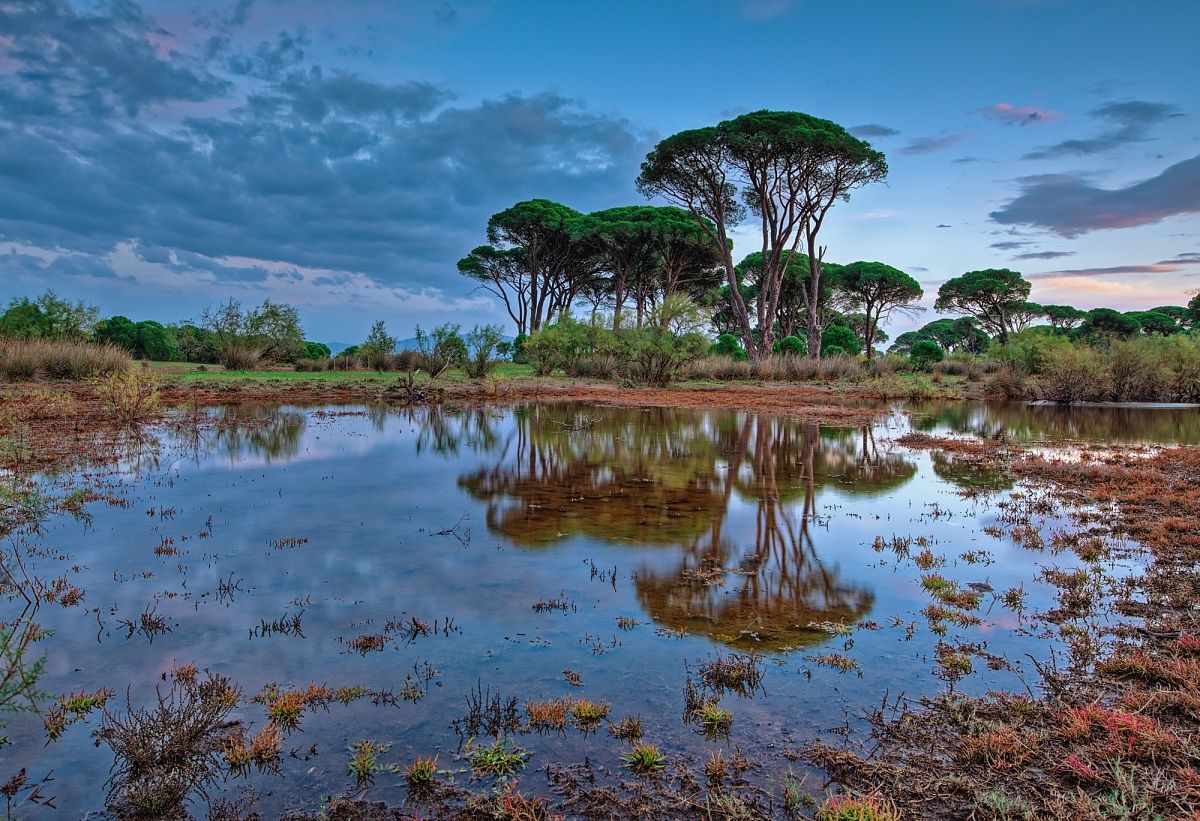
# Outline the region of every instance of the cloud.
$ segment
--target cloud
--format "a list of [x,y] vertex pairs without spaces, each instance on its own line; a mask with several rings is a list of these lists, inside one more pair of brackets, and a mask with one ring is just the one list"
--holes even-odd
[[42,117],[135,115],[146,106],[178,101],[204,101],[225,95],[232,87],[229,82],[212,74],[199,60],[182,55],[172,47],[172,36],[131,2],[113,2],[90,14],[79,14],[63,1],[0,4],[0,57],[15,67],[0,77],[0,106],[10,118],[25,120]]
[[939,224],[935,226],[935,227],[939,229],[944,229],[951,228],[952,226],[948,224]]
[[[518,200],[541,195],[587,210],[608,206],[631,191],[639,163],[657,136],[620,117],[589,111],[581,102],[555,94],[509,95],[469,105],[453,105],[450,91],[419,79],[388,83],[314,66],[280,73],[262,70],[250,96],[177,121],[169,130],[138,114],[148,103],[187,100],[227,88],[207,81],[205,71],[175,70],[189,61],[174,55],[165,69],[170,84],[147,77],[144,85],[124,89],[113,64],[86,75],[81,57],[57,79],[47,80],[38,69],[48,59],[0,44],[20,66],[0,82],[0,104],[17,116],[0,119],[0,241],[104,258],[123,242],[144,250],[164,272],[199,266],[215,280],[240,285],[265,279],[260,268],[196,262],[231,258],[276,261],[300,268],[362,273],[385,286],[466,288],[453,262],[480,242],[488,215]],[[160,31],[134,7],[84,19],[58,5],[33,22],[1,5],[4,30],[45,32],[56,42],[84,43],[57,30],[87,27],[100,42],[125,42],[142,74],[163,70],[156,51],[141,52],[133,34]],[[79,94],[100,77],[113,78],[110,105],[94,105],[88,116],[77,116]],[[11,100],[41,98],[37,115],[17,110]]]
[[1015,250],[1033,244],[1031,241],[1002,241],[1000,242],[992,243],[989,247],[1001,250]]
[[1157,176],[1117,189],[1104,189],[1091,184],[1085,177],[1070,174],[1040,175],[1021,178],[1021,194],[990,215],[995,222],[1010,225],[1022,224],[1044,228],[1064,237],[1074,237],[1096,230],[1129,227],[1153,223],[1181,214],[1200,213],[1200,155],[1168,167]]
[[847,130],[853,135],[861,138],[878,137],[887,137],[899,135],[900,131],[881,124],[870,123],[851,127]]
[[1016,255],[1012,258],[1015,260],[1047,260],[1060,258],[1073,255],[1077,252],[1074,251],[1042,251],[1038,252],[1028,252]]
[[1091,111],[1091,117],[1110,123],[1114,126],[1090,138],[1067,140],[1037,149],[1024,155],[1024,159],[1044,159],[1068,156],[1085,156],[1106,152],[1125,145],[1148,141],[1153,127],[1161,122],[1183,116],[1182,112],[1174,105],[1137,100],[1105,103]]
[[370,81],[352,73],[336,71],[327,76],[318,65],[305,72],[292,72],[274,87],[274,93],[249,97],[249,104],[262,110],[273,109],[272,114],[278,114],[283,107],[308,122],[319,122],[333,115],[343,115],[349,118],[381,116],[391,120],[397,117],[413,120],[432,113],[436,108],[454,97],[452,93],[425,81],[385,84]]
[[935,152],[958,144],[969,136],[965,131],[941,137],[922,137],[914,139],[901,149],[900,153],[911,155],[920,155]]
[[1039,108],[1032,106],[1014,106],[1005,102],[1000,102],[993,105],[978,109],[974,112],[987,118],[1001,121],[1007,124],[1015,124],[1023,126],[1028,124],[1052,122],[1063,119],[1064,115],[1059,111]]
[[1116,266],[1061,270],[1030,275],[1030,279],[1036,279],[1056,277],[1095,277],[1117,275],[1140,274],[1166,274],[1175,273],[1186,270],[1188,265],[1200,264],[1200,258],[1195,259],[1173,260],[1142,264],[1132,264]]

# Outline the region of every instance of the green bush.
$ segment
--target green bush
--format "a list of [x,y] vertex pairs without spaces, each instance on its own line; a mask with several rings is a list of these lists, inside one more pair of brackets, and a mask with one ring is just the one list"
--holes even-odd
[[944,353],[941,347],[931,339],[919,339],[912,344],[909,356],[909,361],[913,368],[920,370],[927,370],[934,364],[941,362],[944,358]]
[[305,341],[301,349],[300,357],[304,359],[315,360],[321,360],[330,358],[331,354],[331,350],[328,345],[319,342]]
[[512,343],[512,362],[522,364],[526,364],[525,352],[525,348],[530,337],[525,333],[518,333],[515,337]]
[[503,341],[502,331],[499,325],[475,325],[465,338],[466,355],[460,363],[469,377],[477,379],[485,378],[493,372],[499,363],[495,355],[498,347]]
[[621,362],[620,375],[634,383],[654,385],[666,385],[678,376],[682,368],[703,356],[709,346],[708,340],[701,334],[691,333],[677,335],[658,327],[623,329],[615,334],[619,342]]
[[862,348],[856,335],[852,329],[844,325],[829,325],[822,334],[822,356],[841,354],[857,355],[861,352]]
[[553,325],[545,326],[530,337],[524,347],[525,358],[539,376],[545,376],[560,368],[569,376],[593,376],[594,359],[610,357],[618,352],[617,336],[601,326],[580,322],[567,316]]
[[709,353],[714,355],[727,356],[732,358],[736,361],[746,361],[748,357],[747,353],[737,337],[733,334],[729,333],[722,333],[718,337],[715,343],[710,346]]
[[795,336],[787,336],[774,343],[773,350],[777,353],[788,355],[807,355],[807,345],[805,341]]

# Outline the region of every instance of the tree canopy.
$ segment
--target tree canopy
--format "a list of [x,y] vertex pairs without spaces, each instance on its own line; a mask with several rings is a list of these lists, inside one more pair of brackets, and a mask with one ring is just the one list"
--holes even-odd
[[857,261],[842,267],[838,273],[836,286],[846,306],[864,311],[865,319],[863,339],[868,360],[873,356],[873,345],[879,324],[897,310],[912,312],[920,309],[915,304],[923,295],[923,290],[918,282],[905,272],[880,262]]
[[[756,359],[770,354],[774,337],[774,323],[790,258],[804,242],[810,270],[805,299],[810,356],[819,357],[823,319],[819,306],[824,250],[816,241],[832,204],[848,198],[852,189],[887,176],[885,156],[838,125],[800,112],[761,111],[746,114],[711,127],[681,132],[663,140],[647,156],[638,179],[638,189],[647,196],[661,196],[687,209],[698,221],[711,223],[711,233],[722,255],[733,315],[747,349]],[[727,235],[750,212],[760,219],[762,270],[755,307],[758,333],[740,291]]]
[[988,331],[997,337],[1001,343],[1006,342],[1010,333],[1018,328],[1013,324],[1029,313],[1028,308],[1033,304],[1026,301],[1032,287],[1020,273],[1009,269],[985,269],[965,273],[942,284],[934,307],[939,311],[965,313],[975,318]]

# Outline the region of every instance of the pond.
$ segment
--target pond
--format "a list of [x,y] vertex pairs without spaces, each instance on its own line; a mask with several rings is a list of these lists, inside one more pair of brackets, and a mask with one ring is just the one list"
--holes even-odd
[[[83,519],[56,518],[22,544],[30,576],[66,579],[84,598],[70,606],[43,602],[36,621],[52,634],[36,645],[47,657],[39,688],[54,696],[106,688],[115,714],[147,703],[187,664],[227,676],[247,694],[230,715],[253,733],[269,720],[253,695],[324,684],[352,695],[310,707],[285,739],[281,771],[226,779],[210,794],[255,785],[264,818],[356,788],[347,768],[351,746],[366,739],[387,746],[379,761],[402,767],[417,756],[431,756],[459,782],[472,777],[460,753],[487,725],[468,721],[472,697],[515,705],[523,724],[527,702],[580,697],[610,706],[606,723],[547,732],[523,728],[506,734],[531,756],[521,778],[531,790],[546,793],[545,764],[585,760],[618,774],[629,743],[612,738],[605,725],[634,715],[668,759],[704,760],[713,750],[741,751],[764,767],[755,777],[772,790],[789,771],[805,774],[786,754],[817,735],[863,732],[861,715],[886,697],[931,695],[950,683],[963,692],[1037,687],[1029,657],[1045,659],[1056,642],[1021,614],[1050,606],[1055,591],[1039,580],[1039,568],[1070,561],[994,536],[1005,498],[1021,487],[941,454],[906,450],[894,440],[912,429],[1029,441],[1168,443],[1200,441],[1199,413],[1176,411],[952,403],[890,408],[872,424],[844,428],[740,411],[624,408],[557,404],[409,410],[240,406],[181,414],[129,451]],[[103,809],[113,753],[92,737],[100,716],[94,712],[48,744],[42,719],[29,713],[9,719],[0,780],[23,766],[33,779],[53,770],[46,792],[69,817]],[[762,676],[741,692],[709,688],[703,696],[733,714],[729,727],[705,728],[690,710],[707,664],[746,656]],[[969,674],[938,665],[939,646],[952,639],[976,648]],[[384,769],[367,792],[371,800],[404,802],[403,777]],[[945,587],[966,598],[966,606],[930,617],[931,595]],[[28,807],[26,816],[55,815],[48,808]],[[56,477],[64,489],[80,477]]]

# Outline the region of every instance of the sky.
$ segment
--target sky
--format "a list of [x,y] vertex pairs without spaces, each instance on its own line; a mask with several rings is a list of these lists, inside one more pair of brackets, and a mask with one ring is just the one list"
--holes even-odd
[[[836,206],[821,235],[830,261],[879,260],[908,271],[923,284],[930,307],[940,282],[969,270],[1005,266],[1025,273],[1036,302],[1129,310],[1184,303],[1200,285],[1200,6],[1196,0],[913,0],[903,3],[856,0],[694,0],[541,2],[537,0],[343,0],[339,2],[143,0],[0,0],[0,301],[52,289],[134,320],[184,321],[231,297],[253,305],[267,298],[298,306],[309,339],[359,342],[378,318],[403,337],[417,324],[509,322],[499,305],[456,272],[455,261],[483,241],[487,216],[523,199],[546,196],[583,211],[644,202],[633,186],[641,159],[663,137],[758,109],[797,110],[836,121],[887,154],[890,176]],[[736,249],[749,251],[760,241],[748,225],[733,231]],[[933,310],[890,327],[893,334],[934,318]]]

